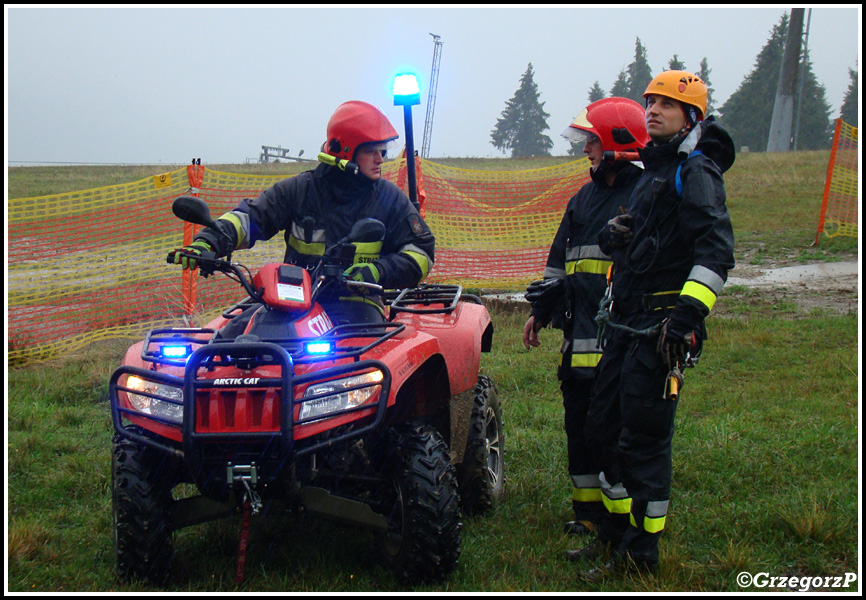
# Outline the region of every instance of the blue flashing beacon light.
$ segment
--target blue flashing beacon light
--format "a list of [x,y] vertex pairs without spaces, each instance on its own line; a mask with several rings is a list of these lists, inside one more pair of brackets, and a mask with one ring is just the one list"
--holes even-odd
[[397,75],[394,81],[393,89],[394,103],[395,106],[408,106],[420,104],[420,88],[416,74],[406,73]]
[[420,103],[420,89],[417,76],[411,73],[404,73],[396,75],[393,86],[394,106],[403,106],[406,141],[407,174],[408,194],[410,200],[417,208],[418,204],[416,189],[415,161],[414,138],[413,133],[411,107]]

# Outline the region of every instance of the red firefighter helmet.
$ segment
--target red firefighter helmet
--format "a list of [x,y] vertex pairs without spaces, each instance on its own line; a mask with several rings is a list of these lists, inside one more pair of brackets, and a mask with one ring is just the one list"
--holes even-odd
[[327,126],[327,139],[321,151],[337,158],[351,161],[357,148],[362,144],[374,142],[381,143],[390,143],[400,137],[385,115],[379,108],[362,101],[349,101],[340,105],[332,115]]
[[635,151],[646,146],[650,139],[646,130],[644,108],[638,103],[630,99],[619,97],[612,97],[599,100],[588,105],[562,134],[565,138],[575,143],[584,142],[590,134],[600,139],[603,151]]

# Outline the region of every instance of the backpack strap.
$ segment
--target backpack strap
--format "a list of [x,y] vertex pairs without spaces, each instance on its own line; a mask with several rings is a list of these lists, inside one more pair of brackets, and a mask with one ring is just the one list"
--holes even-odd
[[[678,167],[676,172],[675,179],[675,183],[677,194],[678,196],[682,197],[682,190],[683,186],[681,176],[681,172],[682,166],[685,161],[683,161]],[[695,150],[689,154],[685,160],[687,160],[697,155],[703,155],[703,152],[699,150]]]

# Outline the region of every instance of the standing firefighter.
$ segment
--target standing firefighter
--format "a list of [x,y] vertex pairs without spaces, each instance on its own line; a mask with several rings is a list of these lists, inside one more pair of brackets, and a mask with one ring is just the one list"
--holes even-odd
[[[353,279],[378,284],[385,288],[413,287],[426,277],[434,261],[434,237],[409,198],[395,185],[381,177],[381,167],[388,149],[399,136],[385,115],[375,106],[361,101],[349,101],[340,105],[327,123],[327,139],[320,154],[318,168],[278,182],[253,200],[244,199],[236,208],[216,220],[217,230],[206,228],[199,233],[191,245],[171,252],[167,262],[182,264],[184,268],[195,268],[196,261],[184,255],[211,252],[223,257],[236,249],[252,248],[257,242],[269,239],[283,230],[287,246],[283,262],[313,269],[327,248],[348,235],[354,224],[362,218],[376,218],[385,224],[385,237],[378,242],[357,244],[352,266],[345,274]],[[384,320],[381,300],[374,296],[344,295],[319,298],[333,323],[374,322]]]
[[[712,117],[704,119],[708,92],[704,81],[685,71],[666,71],[653,79],[646,90],[646,127],[652,142],[639,152],[645,169],[633,192],[627,214],[613,219],[599,236],[600,247],[614,258],[609,321],[611,333],[599,370],[585,429],[600,461],[605,489],[612,490],[613,518],[602,522],[600,537],[611,542],[612,556],[603,566],[583,572],[585,579],[599,580],[614,572],[632,570],[655,571],[659,560],[658,542],[665,527],[670,494],[672,463],[671,448],[682,368],[697,355],[706,337],[704,323],[734,264],[734,241],[722,174],[734,163],[734,142]],[[593,551],[586,547],[581,558],[605,553],[598,544]],[[621,428],[611,427],[621,421]]]
[[570,141],[585,144],[583,151],[591,162],[591,180],[570,199],[551,247],[542,281],[531,284],[526,297],[532,304],[532,312],[524,328],[523,341],[528,349],[539,345],[537,334],[540,328],[551,322],[563,331],[562,362],[558,372],[563,398],[565,429],[567,437],[568,469],[572,485],[572,504],[575,519],[566,524],[566,532],[573,534],[594,532],[603,510],[599,485],[599,467],[591,457],[582,432],[597,365],[601,357],[595,319],[600,301],[606,289],[606,275],[611,262],[610,257],[598,248],[597,232],[624,207],[642,171],[628,160],[615,160],[621,152],[635,152],[649,141],[644,125],[643,110],[637,102],[623,98],[608,98],[589,104],[562,135]]

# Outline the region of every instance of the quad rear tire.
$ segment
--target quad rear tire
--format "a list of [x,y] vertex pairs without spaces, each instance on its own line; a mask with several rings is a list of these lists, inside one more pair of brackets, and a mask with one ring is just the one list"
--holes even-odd
[[115,543],[115,567],[121,581],[127,582],[139,577],[159,586],[167,585],[171,577],[175,554],[171,543],[172,533],[170,514],[173,501],[171,491],[176,482],[176,471],[172,459],[117,435],[115,442],[112,466],[113,512]]
[[387,483],[381,499],[389,525],[388,532],[380,535],[379,540],[384,561],[402,583],[413,585],[442,581],[456,568],[461,549],[460,534],[461,529],[459,499],[455,472],[449,458],[448,447],[438,432],[430,426],[401,425],[390,430],[383,449],[383,468]]
[[492,379],[480,374],[474,392],[474,401],[470,423],[468,440],[463,463],[459,466],[457,471],[463,511],[468,514],[478,514],[488,511],[500,503],[505,493],[504,452],[504,433],[500,403]]

